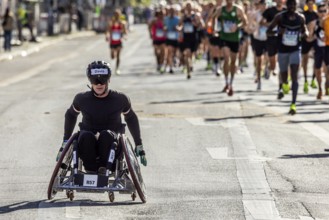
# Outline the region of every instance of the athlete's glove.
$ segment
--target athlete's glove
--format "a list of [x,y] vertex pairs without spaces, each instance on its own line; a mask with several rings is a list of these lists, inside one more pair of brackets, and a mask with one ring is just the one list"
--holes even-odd
[[143,148],[143,145],[137,145],[135,149],[136,156],[139,157],[140,155],[140,160],[141,164],[144,164],[142,165],[147,166],[147,160],[145,154],[145,152]]
[[65,146],[66,146],[67,140],[64,140],[59,150],[56,158],[56,162],[60,159],[62,152]]

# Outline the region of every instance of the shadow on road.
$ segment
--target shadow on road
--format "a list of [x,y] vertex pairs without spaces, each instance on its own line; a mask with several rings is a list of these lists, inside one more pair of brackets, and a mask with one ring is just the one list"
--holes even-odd
[[307,154],[303,155],[293,154],[289,154],[283,155],[280,157],[278,158],[283,159],[291,159],[306,158],[325,158],[329,157],[329,154],[327,153],[323,154]]
[[232,119],[251,119],[255,118],[268,117],[274,117],[273,115],[267,114],[258,114],[258,115],[242,116],[235,116],[220,118],[205,118],[205,121],[209,122],[214,121],[218,121]]
[[329,121],[328,119],[324,119],[326,120],[302,120],[304,121],[290,120],[286,122],[288,123],[294,124],[303,123],[328,123]]
[[[63,199],[57,200],[51,200],[51,201],[44,199],[46,200],[30,201],[26,201],[14,203],[9,205],[3,206],[0,207],[0,215],[20,210],[35,209],[45,209],[52,208],[65,207],[68,203],[71,207],[74,206],[89,206],[87,207],[93,206],[97,207],[102,206],[118,206],[133,205],[137,205],[144,204],[141,202],[134,202],[130,200],[128,201],[110,203],[109,201],[102,201],[80,200],[73,200],[75,201],[71,202],[68,200],[63,201]],[[44,203],[43,206],[40,207],[40,203]]]

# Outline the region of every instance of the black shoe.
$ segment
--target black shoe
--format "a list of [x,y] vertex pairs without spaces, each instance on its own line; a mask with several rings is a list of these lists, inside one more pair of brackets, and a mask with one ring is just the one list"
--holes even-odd
[[169,72],[170,74],[174,74],[173,70],[171,68]]
[[283,92],[281,91],[279,91],[278,95],[278,99],[281,100],[284,96]]

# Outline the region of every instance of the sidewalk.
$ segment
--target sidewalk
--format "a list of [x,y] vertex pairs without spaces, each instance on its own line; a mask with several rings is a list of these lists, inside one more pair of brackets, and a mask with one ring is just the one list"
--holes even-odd
[[0,56],[0,62],[7,60],[11,60],[19,56],[24,57],[35,52],[37,52],[46,47],[57,43],[64,40],[76,38],[81,37],[93,36],[97,34],[93,31],[89,31],[73,32],[69,34],[63,34],[55,36],[45,36],[40,38],[40,42],[29,42],[27,41],[22,43],[22,45],[18,46],[12,46],[11,51],[9,52],[5,52],[1,49]]

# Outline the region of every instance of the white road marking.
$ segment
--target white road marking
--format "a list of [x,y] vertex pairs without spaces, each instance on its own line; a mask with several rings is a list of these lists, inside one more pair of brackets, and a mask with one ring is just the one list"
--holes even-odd
[[[246,219],[272,219],[270,220],[281,219],[275,203],[274,199],[271,194],[271,190],[268,184],[263,165],[261,161],[247,159],[245,160],[236,160],[237,174],[242,191],[244,208],[245,209]],[[258,156],[256,149],[249,132],[245,124],[243,119],[228,119],[228,124],[237,124],[229,128],[230,136],[232,137],[232,141],[235,157],[257,158]]]
[[229,159],[228,156],[228,148],[220,148],[216,147],[218,148],[207,148],[207,150],[210,155],[213,159]]
[[[256,219],[269,220],[281,219],[274,200],[271,193],[271,190],[267,181],[263,165],[263,161],[270,159],[268,158],[262,157],[257,154],[257,149],[253,142],[247,127],[243,119],[228,119],[222,122],[217,122],[217,124],[210,124],[201,118],[186,118],[187,121],[196,126],[222,126],[229,129],[229,132],[232,140],[234,155],[232,158],[228,157],[228,148],[207,148],[207,150],[213,159],[234,159],[236,163],[237,171],[237,176],[242,190],[245,215],[247,220],[252,220]],[[229,105],[236,109],[240,110],[239,115],[241,115],[241,107],[239,103],[233,103]]]

